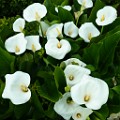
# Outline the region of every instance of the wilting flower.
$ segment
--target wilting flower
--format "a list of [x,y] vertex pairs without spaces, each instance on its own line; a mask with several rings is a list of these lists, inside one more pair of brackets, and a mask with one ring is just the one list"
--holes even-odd
[[89,115],[92,114],[93,111],[91,109],[82,107],[81,106],[77,106],[79,107],[76,107],[75,111],[72,116],[73,119],[76,120],[86,120]]
[[72,22],[68,22],[64,24],[64,34],[72,38],[73,38],[77,37],[78,33],[78,29],[76,25]]
[[54,109],[56,112],[57,113],[63,117],[64,119],[69,120],[73,113],[74,113],[75,109],[75,108],[79,105],[75,103],[71,98],[71,96],[69,92],[68,92],[64,94],[61,99],[60,99],[55,103],[54,108]]
[[100,26],[104,26],[110,24],[114,21],[115,21],[115,20],[117,17],[117,11],[114,7],[110,6],[105,6],[105,7],[101,9],[97,12],[97,16],[96,23]]
[[40,21],[41,19],[41,18],[45,17],[46,13],[47,15],[47,10],[45,6],[39,3],[34,3],[28,6],[28,7],[24,9],[23,14],[24,19],[28,22],[36,21]]
[[47,34],[46,32],[47,39],[59,37],[63,37],[62,33],[63,23],[59,23],[61,24],[55,24],[51,26],[47,29]]
[[5,42],[5,48],[6,48],[8,52],[12,53],[16,53],[14,54],[19,55],[25,52],[26,48],[27,40],[25,38],[23,33],[20,33],[18,34],[8,38]]
[[67,53],[71,51],[71,46],[69,42],[67,40],[63,39],[59,41],[59,40],[55,38],[53,39],[49,39],[45,45],[46,54],[51,56],[52,57],[56,59],[63,59]]
[[67,67],[67,65],[77,65],[83,67],[87,66],[86,65],[85,63],[76,58],[71,58],[69,59],[68,59],[64,61],[63,61]]
[[65,69],[64,71],[66,79],[67,85],[72,86],[80,82],[82,78],[85,74],[89,75],[91,72],[89,69],[75,65],[68,65]]
[[[61,7],[66,10],[71,11],[72,7],[71,9],[71,6],[67,5],[66,5],[62,7],[61,5]],[[58,7],[55,7],[55,11],[58,12]]]
[[93,3],[92,0],[77,0],[78,2],[84,9],[93,7]]
[[120,118],[120,112],[116,113],[114,113],[110,114],[110,117],[106,119],[109,120],[119,120]]
[[25,37],[27,41],[27,43],[26,47],[28,50],[32,50],[33,52],[37,52],[36,51],[41,49],[41,46],[39,40],[39,36],[37,35],[33,35],[35,36],[27,36]]
[[90,22],[82,24],[80,28],[79,29],[79,35],[82,39],[83,38],[84,41],[86,42],[90,42],[90,40],[94,37],[96,37],[100,35],[100,34],[99,30],[95,27],[93,23]]
[[71,87],[71,96],[74,102],[78,103],[80,105],[85,104],[86,107],[90,109],[96,110],[100,109],[102,105],[106,103],[108,99],[109,91],[108,85],[102,80],[97,78],[94,78],[90,76],[86,75],[84,75],[84,76],[81,80],[81,82],[80,82],[75,85]]
[[[40,22],[41,26],[39,28],[39,33],[41,37],[45,37],[46,37],[46,33],[48,28],[49,28],[49,26],[46,22],[42,21]],[[41,30],[42,28],[42,32]],[[43,33],[43,36],[42,35]]]
[[17,105],[25,103],[29,100],[31,96],[31,92],[28,87],[30,83],[30,78],[29,74],[21,71],[17,71],[13,74],[9,74],[5,75],[6,82],[4,90],[2,94],[2,97],[8,99],[10,99],[13,104]]
[[25,27],[25,20],[22,18],[18,18],[13,24],[13,30],[16,32],[23,32],[23,30]]

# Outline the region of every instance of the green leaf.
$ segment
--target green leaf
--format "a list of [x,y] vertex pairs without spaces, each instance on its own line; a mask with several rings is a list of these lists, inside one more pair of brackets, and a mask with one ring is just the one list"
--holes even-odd
[[116,47],[120,39],[119,40],[120,32],[120,31],[117,32],[111,35],[105,37],[102,41],[103,41],[102,44],[101,48],[100,49],[100,54],[99,52],[100,56],[99,69],[99,71],[104,74],[107,72],[109,65],[110,67],[113,63],[114,56]]
[[93,65],[96,69],[99,63],[99,55],[101,44],[102,43],[96,43],[98,44],[93,43],[91,46],[85,49],[84,48],[83,60],[85,63]]
[[107,118],[109,114],[109,110],[106,104],[104,105],[103,105],[101,109],[97,111],[94,111],[94,114],[101,120],[106,120],[106,118]]
[[63,22],[64,23],[69,21],[73,21],[74,23],[74,19],[72,15],[69,11],[62,8],[63,7],[58,7],[58,15],[62,23]]
[[59,88],[57,89],[63,93],[65,92],[64,89],[66,86],[66,79],[63,71],[60,67],[56,67],[54,72],[54,76],[57,88]]
[[116,86],[112,88],[116,93],[120,95],[120,85]]
[[37,111],[38,113],[39,111],[39,116],[42,116],[40,117],[44,116],[44,111],[42,106],[42,102],[41,104],[39,97],[34,89],[32,92],[32,96],[31,100],[32,98],[32,102],[34,106],[34,107]]
[[98,10],[104,7],[106,5],[100,0],[96,0],[95,4],[93,8],[89,17],[89,21],[90,21],[94,22],[96,18],[96,14]]
[[3,49],[0,47],[0,76],[2,76],[8,73],[14,72],[11,70],[14,68],[14,64],[13,64],[15,60],[15,57],[11,55]]
[[54,78],[54,77],[51,73],[44,71],[39,71],[37,75],[37,76],[41,77],[40,80],[42,78],[44,81],[41,86],[38,80],[36,85],[37,87],[36,86],[38,94],[42,97],[50,101],[54,102],[58,101],[58,100],[61,95],[57,88]]

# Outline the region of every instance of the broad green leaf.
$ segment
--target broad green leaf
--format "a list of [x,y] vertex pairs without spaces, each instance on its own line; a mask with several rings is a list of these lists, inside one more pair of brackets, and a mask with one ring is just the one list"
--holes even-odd
[[0,47],[0,76],[2,76],[8,73],[14,72],[11,70],[14,69],[14,65],[15,57],[11,55],[6,51]]
[[102,41],[103,41],[102,44],[102,45],[100,49],[100,58],[99,67],[100,65],[99,69],[101,73],[106,73],[107,70],[110,65],[113,64],[114,55],[116,47],[120,39],[119,40],[120,35],[120,31],[118,31],[118,32],[111,35],[110,36],[106,36]]
[[63,22],[74,21],[74,18],[70,12],[71,11],[66,10],[61,7],[59,7],[58,10],[58,15],[61,21],[61,22],[65,23]]
[[91,46],[85,49],[84,48],[83,60],[85,63],[93,65],[96,69],[99,63],[99,56],[100,58],[99,54],[101,45],[101,43],[93,43]]
[[95,4],[93,8],[89,17],[89,21],[90,21],[94,22],[96,18],[96,14],[98,10],[104,7],[106,5],[100,0],[96,0]]
[[44,80],[44,81],[41,86],[38,80],[36,85],[37,87],[37,91],[40,96],[50,101],[54,102],[58,101],[58,100],[61,95],[57,88],[54,78],[54,77],[51,73],[43,71],[39,71],[37,75],[38,76],[42,78],[39,78]]
[[65,76],[63,71],[60,67],[56,67],[54,72],[54,76],[57,88],[59,88],[57,89],[63,93],[65,92],[64,89],[65,86],[66,88],[66,81]]

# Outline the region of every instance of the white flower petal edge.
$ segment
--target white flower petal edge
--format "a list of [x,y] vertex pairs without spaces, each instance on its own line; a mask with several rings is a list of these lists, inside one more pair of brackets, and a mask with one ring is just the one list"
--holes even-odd
[[30,83],[30,78],[29,74],[21,71],[17,71],[13,74],[9,74],[5,75],[6,82],[4,90],[2,94],[2,97],[5,98],[10,99],[13,104],[17,105],[25,103],[29,100],[31,96],[31,92],[28,87]]
[[[71,6],[67,5],[63,6],[61,6],[62,8],[66,10],[71,11],[72,7],[71,9]],[[58,7],[60,6],[56,7],[55,6],[55,10],[58,14]]]
[[76,58],[72,58],[68,59],[62,62],[65,62],[66,66],[69,65],[77,65],[83,67],[87,66],[86,65],[85,63]]
[[92,0],[77,0],[80,5],[86,9],[89,8],[93,7],[93,3]]
[[39,33],[42,38],[42,34],[43,32],[43,36],[46,37],[46,33],[48,28],[49,28],[49,26],[46,22],[42,21],[40,23],[42,28],[42,32],[41,33],[41,28],[39,26]]
[[8,38],[5,42],[5,48],[6,48],[8,52],[12,53],[16,53],[14,54],[19,55],[25,52],[26,48],[27,40],[25,38],[23,33],[20,33],[18,34]]
[[73,113],[74,113],[75,109],[78,105],[77,103],[76,105],[76,103],[72,101],[71,97],[70,92],[68,92],[64,94],[61,99],[58,100],[54,105],[54,109],[57,114],[61,115],[64,119],[69,120]]
[[64,34],[72,38],[73,38],[77,37],[78,33],[78,29],[76,25],[72,22],[68,22],[64,24]]
[[48,28],[46,33],[47,39],[49,39],[59,37],[63,37],[62,33],[63,23],[58,23],[60,24],[55,24],[51,26]]
[[26,36],[25,38],[27,41],[27,43],[26,48],[29,50],[33,50],[31,51],[35,52],[41,49],[41,46],[39,40],[39,36],[37,35],[32,35],[30,36]]
[[94,78],[90,76],[86,75],[84,75],[84,76],[81,81],[82,82],[80,82],[77,84],[71,87],[71,96],[74,102],[75,102],[81,105],[84,104],[85,104],[87,108],[94,110],[97,110],[101,108],[101,106],[107,102],[109,93],[109,89],[108,86],[104,81],[97,78]]
[[96,23],[100,26],[104,26],[110,24],[114,21],[115,21],[115,20],[117,17],[117,11],[114,7],[110,6],[105,6],[105,7],[99,10],[98,9]]
[[93,111],[91,109],[82,107],[81,106],[77,106],[79,107],[76,107],[76,109],[72,116],[73,119],[76,120],[86,120],[89,115],[92,114]]
[[36,21],[40,21],[41,19],[41,18],[45,17],[46,13],[47,15],[47,10],[45,6],[39,3],[34,3],[28,6],[28,7],[24,9],[23,14],[24,19],[28,22]]
[[65,69],[64,71],[66,79],[67,85],[72,86],[80,82],[81,82],[82,77],[86,74],[89,75],[91,72],[89,69],[75,65],[68,65]]
[[89,22],[82,24],[80,28],[79,29],[79,35],[82,39],[83,38],[84,41],[88,43],[89,43],[92,38],[95,37],[99,36],[100,34],[99,30],[95,27],[93,23]]
[[67,40],[63,39],[59,41],[59,40],[55,38],[53,39],[49,39],[45,45],[46,54],[56,59],[63,59],[67,53],[69,53],[71,50],[71,46],[69,42]]
[[22,18],[18,18],[13,24],[13,30],[16,32],[23,32],[23,30],[25,27],[25,20]]

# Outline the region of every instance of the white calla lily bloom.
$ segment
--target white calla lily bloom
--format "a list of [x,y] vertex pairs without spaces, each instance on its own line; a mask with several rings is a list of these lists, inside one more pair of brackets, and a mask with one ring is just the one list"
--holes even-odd
[[23,14],[24,19],[28,22],[31,22],[36,21],[40,22],[41,18],[45,17],[46,13],[47,15],[47,10],[45,6],[39,3],[34,3],[28,6],[28,7],[24,9]]
[[46,32],[47,39],[59,37],[63,37],[62,33],[63,23],[59,23],[61,24],[55,24],[51,26],[47,29],[47,34]]
[[28,101],[29,101],[29,100],[31,96],[31,92],[29,88],[28,87],[30,83],[30,78],[29,74],[21,71],[16,71],[15,73],[11,74],[9,74],[5,75],[5,77],[6,81],[4,90],[2,94],[2,97],[6,99],[10,99],[13,104],[17,105],[25,103]]
[[18,34],[8,38],[5,42],[5,48],[6,48],[8,52],[12,53],[16,53],[14,54],[19,55],[25,52],[26,48],[27,40],[25,38],[23,33],[20,33]]
[[53,39],[49,39],[45,45],[46,54],[56,59],[63,59],[67,53],[69,53],[71,50],[71,46],[69,42],[67,40],[63,39],[59,41],[59,40],[55,38]]
[[37,35],[32,35],[30,36],[26,36],[25,38],[27,41],[27,43],[26,48],[29,50],[33,50],[31,51],[35,52],[41,49],[41,46],[39,40],[39,36]]
[[77,37],[78,35],[78,27],[72,22],[68,22],[64,24],[64,33],[65,35],[70,37],[73,38]]
[[[72,7],[71,9],[71,6],[67,5],[63,6],[61,6],[62,8],[66,10],[71,11]],[[55,6],[55,10],[58,14],[58,7],[60,6],[56,7]]]
[[68,59],[64,61],[63,61],[67,67],[67,65],[77,65],[83,67],[87,66],[86,65],[85,63],[76,58],[71,58],[69,59]]
[[79,29],[79,35],[82,39],[83,38],[84,41],[88,43],[89,43],[92,38],[95,37],[99,36],[100,34],[99,30],[95,27],[93,23],[89,22],[82,24],[80,28]]
[[91,109],[82,107],[81,106],[77,106],[79,107],[76,107],[76,109],[72,116],[73,119],[76,120],[86,120],[89,115],[92,114],[93,111]]
[[25,20],[22,18],[18,18],[13,24],[13,30],[16,32],[23,32],[23,30],[25,27]]
[[85,104],[86,107],[93,110],[97,110],[101,108],[101,106],[107,102],[109,94],[109,89],[107,83],[106,84],[103,80],[96,78],[94,78],[90,76],[86,75],[85,74],[83,78],[82,76],[81,82],[80,82],[77,84],[71,87],[71,96],[74,102],[78,103],[80,105]]
[[[47,32],[47,30],[49,28],[49,25],[46,22],[42,21],[40,22],[41,26],[39,27],[39,33],[41,37],[46,37],[46,32]],[[42,28],[42,31],[41,31],[41,28]],[[43,36],[42,36],[43,33]],[[40,27],[42,27],[40,28]]]
[[93,7],[93,3],[92,0],[77,0],[80,5],[85,9]]
[[54,108],[55,112],[60,115],[66,120],[69,120],[73,113],[74,113],[75,109],[75,108],[79,105],[75,103],[71,98],[70,92],[68,92],[64,94],[61,99],[60,99],[55,103]]
[[115,21],[115,20],[117,17],[117,11],[114,7],[110,6],[105,6],[105,7],[99,10],[98,9],[96,23],[100,26],[104,26],[110,24],[114,21]]
[[82,78],[85,74],[88,75],[92,72],[89,70],[89,69],[75,65],[68,65],[65,69],[64,71],[66,79],[66,81],[67,85],[72,86],[80,82]]

